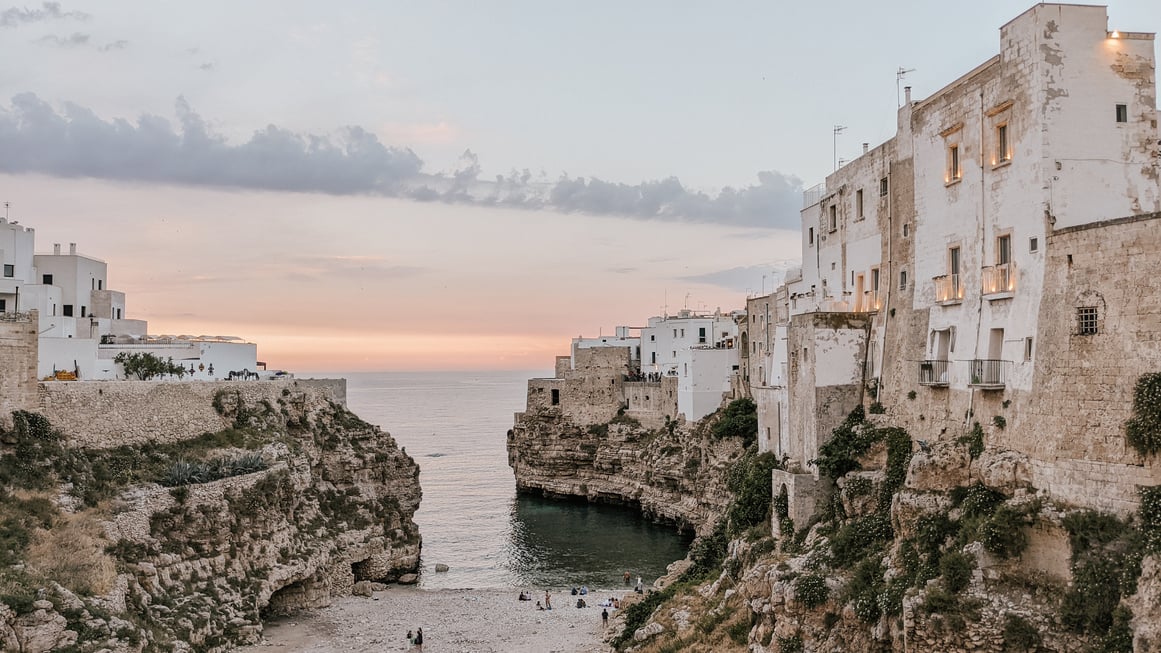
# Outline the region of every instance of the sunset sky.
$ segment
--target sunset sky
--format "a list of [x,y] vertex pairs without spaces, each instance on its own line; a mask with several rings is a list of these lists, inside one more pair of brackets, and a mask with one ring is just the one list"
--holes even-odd
[[[850,158],[894,134],[898,67],[914,68],[905,81],[922,99],[998,52],[998,28],[1031,4],[994,0],[963,4],[951,20],[946,3],[880,2],[343,2],[40,2],[7,6],[0,4],[0,201],[11,202],[9,217],[37,230],[38,250],[76,241],[81,252],[109,262],[111,287],[127,292],[129,316],[150,320],[152,333],[234,335],[259,343],[259,359],[293,370],[548,369],[573,336],[642,323],[665,308],[738,309],[797,258],[801,188],[820,182],[833,167],[832,128],[844,124],[836,156]],[[1110,30],[1161,31],[1161,2],[1132,0],[1110,4]]]

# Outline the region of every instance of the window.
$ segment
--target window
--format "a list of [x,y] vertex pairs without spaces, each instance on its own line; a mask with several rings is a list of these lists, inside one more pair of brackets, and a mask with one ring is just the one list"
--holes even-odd
[[1026,337],[1024,341],[1024,359],[1026,362],[1032,360],[1033,352],[1033,337]]
[[860,189],[856,191],[855,200],[856,218],[861,220],[864,216],[864,201],[863,190]]
[[657,352],[655,351],[651,353],[651,361],[649,361],[653,364],[656,364],[657,360]]
[[0,299],[0,312],[4,312],[6,309],[6,299]]
[[880,197],[887,196],[889,187],[888,181],[888,177],[881,177],[879,184],[879,191]]
[[1078,335],[1094,335],[1098,333],[1098,309],[1093,305],[1088,307],[1079,307],[1077,310],[1077,331]]
[[997,261],[997,265],[1003,266],[1011,263],[1011,237],[1009,233],[998,237],[997,242],[997,249],[996,253]]
[[910,228],[910,224],[908,223],[904,223],[902,229],[902,234],[904,238],[908,238],[909,236]]
[[115,308],[115,319],[122,319],[122,310],[121,308],[117,308],[116,310]]
[[1127,104],[1115,104],[1115,109],[1116,123],[1127,123]]
[[81,317],[87,317],[87,307],[82,305],[81,310]]
[[675,340],[678,336],[678,331],[675,327],[675,329],[673,329],[673,338],[675,338]]
[[949,274],[953,276],[953,284],[958,285],[958,277],[960,273],[960,248],[958,246],[949,248]]
[[560,393],[559,389],[551,389],[551,405],[559,405],[560,397]]
[[837,206],[832,204],[829,208],[829,231],[833,232],[837,230]]
[[1006,123],[996,126],[996,164],[1007,162],[1011,160],[1011,154],[1009,146],[1008,131],[1008,125]]
[[906,269],[900,270],[899,281],[899,289],[906,291],[908,284],[907,273]]
[[706,344],[706,328],[702,327],[699,330],[698,340],[699,344]]
[[103,280],[97,280],[97,289],[99,290],[103,290]]
[[808,227],[808,245],[814,245],[814,231],[813,227]]
[[73,305],[62,305],[62,315],[68,317],[73,317]]
[[1034,253],[1038,251],[1038,238],[1033,237],[1029,239],[1029,251]]
[[876,293],[879,291],[880,281],[880,268],[871,268],[871,290]]
[[684,337],[684,331],[683,327],[680,331],[680,335],[683,339]]
[[45,274],[41,276],[43,285],[53,285],[53,274]]
[[960,165],[960,149],[958,144],[949,145],[948,152],[948,166],[946,182],[951,183],[959,180],[962,176],[962,171]]
[[14,264],[3,264],[3,276],[6,278],[14,278]]
[[650,336],[650,340],[651,342],[655,342],[655,334],[651,334]]

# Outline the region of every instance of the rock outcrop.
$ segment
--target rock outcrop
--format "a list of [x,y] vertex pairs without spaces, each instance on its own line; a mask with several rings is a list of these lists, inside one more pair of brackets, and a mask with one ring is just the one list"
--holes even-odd
[[[214,402],[219,413],[234,420],[234,428],[183,443],[102,450],[70,450],[62,444],[54,461],[37,462],[53,470],[47,492],[57,506],[48,528],[32,531],[28,559],[12,566],[0,581],[0,648],[31,653],[42,651],[224,650],[258,639],[266,616],[326,605],[333,596],[361,592],[417,571],[421,542],[412,517],[420,501],[417,466],[389,435],[355,417],[345,407],[313,392],[287,389],[277,402],[248,403],[241,394],[224,391]],[[112,569],[104,583],[85,582],[89,576],[53,578],[54,571],[35,562],[37,542],[53,543],[53,530],[76,515],[87,515],[102,524],[101,545],[86,554]],[[102,481],[112,499],[88,503],[75,496],[80,477],[91,473],[98,481],[120,464],[147,466],[160,458],[167,462],[169,488],[154,483]],[[220,478],[223,459],[258,453],[262,469]],[[25,414],[16,423],[37,423],[47,448],[68,442],[67,434],[50,434],[40,419]],[[186,483],[172,483],[182,463],[193,470]],[[13,448],[26,451],[28,434],[15,433]],[[0,475],[13,491],[19,484]],[[142,472],[124,472],[131,481]]]
[[741,441],[735,438],[715,439],[708,435],[703,425],[690,426],[673,422],[668,428],[646,429],[631,418],[615,417],[610,423],[583,427],[558,414],[529,412],[524,414],[508,435],[508,458],[515,475],[518,491],[550,496],[583,498],[590,501],[636,506],[647,516],[671,522],[700,533],[711,527],[724,512],[732,497],[724,482],[725,469],[742,454]]

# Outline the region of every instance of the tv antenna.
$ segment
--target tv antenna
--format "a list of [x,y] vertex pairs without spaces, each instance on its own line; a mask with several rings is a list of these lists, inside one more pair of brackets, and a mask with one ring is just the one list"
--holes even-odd
[[906,69],[900,66],[896,72],[897,98],[897,107],[901,105],[901,99],[900,92],[901,82],[907,74],[916,70],[917,69]]
[[846,130],[847,126],[838,125],[834,125],[833,129],[832,148],[832,152],[834,163],[834,168],[837,172],[838,166],[839,168],[837,153],[837,136]]
[[4,202],[5,220],[7,221],[9,216],[9,212],[10,202],[6,201]]

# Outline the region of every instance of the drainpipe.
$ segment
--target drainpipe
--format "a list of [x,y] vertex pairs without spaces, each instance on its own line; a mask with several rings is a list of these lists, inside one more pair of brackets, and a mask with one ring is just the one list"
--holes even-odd
[[[979,157],[980,179],[980,207],[979,214],[978,235],[980,258],[981,264],[985,259],[985,235],[986,231],[985,222],[986,215],[985,154],[985,140],[984,132],[985,124],[984,101],[984,94],[982,89],[979,93]],[[980,338],[982,327],[982,317],[983,295],[981,287],[977,301],[977,320],[973,356],[979,357]],[[969,401],[968,410],[964,422],[964,428],[967,429],[974,418],[974,400],[977,389],[971,385],[971,378],[969,369]]]
[[[880,266],[879,282],[882,286],[886,275],[886,292],[881,310],[883,318],[882,346],[880,346],[878,367],[879,373],[876,379],[877,392],[882,393],[882,379],[888,328],[889,324],[894,271],[893,262],[893,241],[895,234],[893,227],[893,192],[894,188],[892,171],[893,161],[888,161],[888,210],[887,221],[888,225],[887,252],[886,266]],[[883,267],[887,269],[887,275],[882,274]]]

